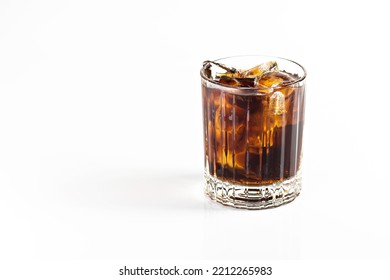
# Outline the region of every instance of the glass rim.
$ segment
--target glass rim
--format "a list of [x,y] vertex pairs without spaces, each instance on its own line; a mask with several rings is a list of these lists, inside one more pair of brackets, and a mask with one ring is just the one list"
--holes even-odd
[[300,64],[292,60],[281,57],[276,56],[264,55],[234,55],[236,56],[231,56],[220,58],[212,61],[221,62],[219,61],[223,60],[231,58],[248,57],[261,57],[265,58],[266,57],[272,59],[277,59],[286,61],[296,65],[297,66],[303,71],[303,75],[297,79],[293,81],[286,83],[281,86],[271,87],[273,86],[265,87],[254,88],[252,87],[239,87],[228,85],[222,84],[216,81],[205,76],[204,73],[205,69],[203,65],[200,71],[201,78],[213,84],[224,88],[235,89],[241,91],[256,91],[257,94],[261,94],[261,90],[267,90],[271,89],[273,90],[283,88],[302,82],[306,79],[307,73],[305,68]]

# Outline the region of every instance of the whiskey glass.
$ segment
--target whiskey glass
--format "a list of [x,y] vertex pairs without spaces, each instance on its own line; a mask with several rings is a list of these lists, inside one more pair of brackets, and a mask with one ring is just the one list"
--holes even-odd
[[[215,60],[219,64],[228,65],[238,69],[248,69],[254,66],[273,61],[277,62],[279,74],[264,81],[260,87],[252,87],[223,84],[210,77],[211,72],[216,71],[213,64],[205,64],[201,70],[202,97],[204,137],[204,170],[205,192],[210,198],[225,205],[248,209],[262,209],[276,207],[292,201],[298,196],[301,190],[301,176],[302,144],[304,120],[306,70],[299,64],[293,61],[277,57],[253,55],[231,57]],[[274,81],[280,78],[289,77],[281,83]]]

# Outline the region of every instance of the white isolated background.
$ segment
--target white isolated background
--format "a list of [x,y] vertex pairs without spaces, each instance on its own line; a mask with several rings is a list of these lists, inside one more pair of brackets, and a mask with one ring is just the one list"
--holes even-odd
[[[390,94],[388,86],[389,56],[388,27],[390,23],[386,1],[89,1],[2,1],[0,6],[0,257],[5,260],[63,260],[168,259],[199,260],[260,259],[335,260],[390,259],[389,199],[390,195],[390,160],[388,127]],[[265,54],[285,57],[303,64],[308,70],[302,194],[292,203],[279,208],[263,211],[236,210],[216,204],[203,195],[203,149],[200,80],[199,71],[204,60],[240,54]]]

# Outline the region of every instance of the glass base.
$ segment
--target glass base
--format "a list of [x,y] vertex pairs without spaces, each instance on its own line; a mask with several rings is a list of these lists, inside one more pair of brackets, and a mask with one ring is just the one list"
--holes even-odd
[[205,184],[205,192],[211,199],[228,206],[246,209],[264,209],[276,207],[286,204],[294,200],[299,194],[301,190],[301,174],[299,170],[296,176],[287,179],[283,181],[267,185],[255,186],[250,186],[235,184],[225,181],[223,181],[209,174],[207,167],[204,172]]

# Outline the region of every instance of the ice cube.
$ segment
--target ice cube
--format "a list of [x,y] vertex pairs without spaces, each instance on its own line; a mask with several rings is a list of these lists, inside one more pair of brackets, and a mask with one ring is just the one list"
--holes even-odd
[[207,61],[203,62],[204,73],[207,78],[212,78],[211,64],[206,62]]
[[[226,65],[216,62],[207,60],[203,62],[203,68],[205,69],[205,73],[207,77],[214,79],[219,76],[217,76],[213,77],[213,72],[221,72],[221,70],[227,71],[226,72],[224,75],[227,73],[228,73],[232,74],[237,72],[237,70],[235,68],[226,66]],[[212,65],[214,65],[216,66],[218,70],[212,71],[211,70]]]
[[256,87],[274,87],[289,83],[293,81],[292,77],[286,73],[282,72],[272,71],[273,72],[269,72],[265,73],[261,76],[256,77]]
[[220,83],[223,84],[238,87],[254,87],[255,85],[255,79],[253,78],[235,78],[228,76],[221,76],[219,80]]
[[278,66],[276,62],[274,61],[269,61],[256,66],[247,70],[242,71],[244,70],[239,71],[241,77],[252,78],[259,77],[263,75],[264,73],[274,71],[278,71]]
[[269,104],[269,108],[272,114],[275,115],[281,115],[286,112],[285,103],[285,97],[283,93],[279,91],[275,91],[270,98]]

